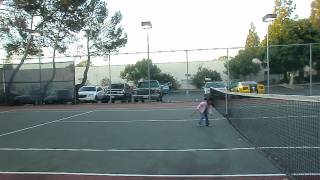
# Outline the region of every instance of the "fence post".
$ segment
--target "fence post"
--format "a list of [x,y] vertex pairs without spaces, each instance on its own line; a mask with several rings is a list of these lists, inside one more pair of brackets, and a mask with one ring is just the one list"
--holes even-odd
[[46,92],[42,92],[42,76],[41,61],[41,55],[40,48],[38,54],[38,59],[39,73],[39,87],[40,85],[39,89],[41,94],[40,102],[38,103],[42,104],[43,101],[45,96],[47,95],[43,93],[45,93]]
[[7,99],[6,84],[5,69],[5,59],[3,59],[2,64],[3,62],[2,66],[3,64],[2,69],[3,67],[2,72],[2,79],[3,86],[4,100],[6,105],[7,103]]
[[310,53],[309,56],[310,60],[309,58],[309,94],[311,97],[313,93],[312,90],[313,90],[312,83],[312,44],[310,44],[309,47],[310,52],[308,53]]
[[186,52],[186,74],[185,75],[187,79],[186,88],[186,95],[189,95],[189,61],[188,50],[184,51]]
[[110,49],[108,53],[108,57],[109,63],[108,62],[109,77],[109,84],[110,82],[109,89],[109,103],[112,104],[112,99],[111,86],[112,82],[111,77],[111,60]]
[[227,118],[228,116],[228,94],[229,93],[225,92],[225,114]]
[[228,82],[229,84],[230,78],[230,74],[229,61],[229,48],[227,48],[227,70]]

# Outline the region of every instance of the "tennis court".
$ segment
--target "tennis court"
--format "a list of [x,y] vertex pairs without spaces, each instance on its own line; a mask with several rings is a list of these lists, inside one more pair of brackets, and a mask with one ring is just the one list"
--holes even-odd
[[13,178],[34,179],[46,177],[47,179],[68,178],[80,179],[84,177],[96,179],[120,179],[125,178],[132,179],[141,177],[148,178],[169,178],[176,179],[181,178],[208,179],[215,178],[254,179],[260,178],[283,179],[284,175],[267,158],[251,145],[216,111],[211,115],[211,127],[200,127],[196,125],[198,116],[190,116],[194,110],[195,104],[163,104],[155,104],[117,105],[101,105],[97,107],[85,106],[69,106],[73,108],[60,108],[60,106],[32,107],[33,108],[24,107],[17,109],[3,110],[0,114],[0,179]]

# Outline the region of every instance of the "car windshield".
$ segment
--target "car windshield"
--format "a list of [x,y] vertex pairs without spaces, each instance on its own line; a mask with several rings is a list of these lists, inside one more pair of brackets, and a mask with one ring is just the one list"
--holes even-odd
[[209,82],[211,83],[207,83],[205,87],[208,88],[224,88],[227,86],[222,82]]
[[111,89],[124,89],[124,84],[112,84],[111,87]]
[[257,84],[257,83],[253,81],[250,81],[246,82],[241,82],[242,85],[252,86],[256,86]]
[[[149,88],[149,82],[147,81],[143,81],[145,82],[141,82],[138,84],[138,88]],[[150,81],[150,88],[159,88],[159,83],[155,81]]]
[[94,87],[81,87],[79,90],[79,92],[90,91],[96,91],[96,88]]

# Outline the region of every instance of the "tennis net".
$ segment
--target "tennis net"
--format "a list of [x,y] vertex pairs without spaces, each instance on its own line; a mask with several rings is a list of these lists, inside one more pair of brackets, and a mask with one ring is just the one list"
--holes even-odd
[[250,143],[259,150],[285,173],[294,179],[320,179],[320,97],[315,97],[276,95],[247,94],[227,92],[211,89],[211,95],[214,100],[215,107],[218,112],[225,116],[232,125]]

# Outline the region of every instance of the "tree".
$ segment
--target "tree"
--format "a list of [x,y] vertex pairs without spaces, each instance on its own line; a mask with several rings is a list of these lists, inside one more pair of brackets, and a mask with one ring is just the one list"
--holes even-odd
[[311,11],[310,20],[313,26],[320,31],[320,0],[313,0],[312,4],[311,5]]
[[246,76],[253,74],[257,74],[261,69],[261,65],[253,62],[253,59],[261,59],[263,49],[261,48],[247,48],[243,50],[240,50],[236,56],[229,61],[229,65],[227,64],[228,62],[224,63],[226,64],[224,65],[226,69],[229,67],[230,78],[233,79],[245,79]]
[[[274,44],[278,44],[283,45],[287,44],[308,43],[314,42],[314,35],[316,34],[311,26],[310,20],[306,19],[301,19],[293,18],[293,14],[296,7],[292,0],[275,0],[275,10],[274,10],[277,15],[277,17],[273,23],[269,27],[269,33],[270,55],[270,72],[273,73],[283,74],[284,78],[284,81],[288,81],[288,73],[292,73],[298,71],[303,72],[303,68],[307,63],[308,52],[307,47],[303,46],[271,46]],[[265,38],[262,45],[266,45],[266,40]],[[266,57],[266,53],[263,51],[264,57]],[[300,73],[301,75],[304,73]]]
[[[277,16],[277,17],[273,22],[273,23],[269,25],[269,44],[283,44],[282,40],[285,39],[288,34],[287,30],[284,26],[292,17],[296,7],[292,0],[275,0],[275,3],[274,12]],[[266,45],[266,37],[262,43],[265,47]]]
[[[293,73],[300,70],[300,78],[302,81],[303,77],[304,67],[309,64],[309,46],[278,46],[272,47],[271,45],[270,50],[270,71],[273,73],[279,73],[284,75],[284,81],[288,81],[288,76],[287,78],[288,73]],[[286,22],[283,26],[285,30],[285,34],[281,35],[280,39],[275,39],[281,44],[294,44],[298,43],[300,44],[307,43],[311,43],[318,42],[317,38],[318,33],[313,27],[309,19],[303,19],[295,20],[291,19]]]
[[100,85],[105,87],[109,85],[110,83],[110,79],[106,77],[105,76],[102,80],[101,78]]
[[256,28],[252,22],[250,25],[249,34],[247,36],[246,43],[245,47],[248,48],[255,47],[259,45],[260,44],[260,40],[256,31]]
[[126,65],[125,69],[120,74],[121,78],[134,83],[134,84],[138,84],[139,81],[144,80],[148,80],[148,63],[150,66],[150,79],[153,80],[157,80],[161,83],[168,83],[168,82],[172,84],[173,89],[178,89],[180,85],[179,84],[175,78],[171,75],[170,74],[162,73],[160,68],[157,65],[153,64],[151,60],[144,59],[142,60],[137,62],[136,64],[132,65]]
[[[260,41],[256,31],[253,23],[251,23],[244,50],[240,50],[237,55],[228,62],[225,63],[225,68],[228,69],[229,67],[230,78],[233,79],[239,79],[244,78],[245,80],[245,77],[251,74],[257,74],[261,69],[261,65],[253,62],[252,60],[255,59],[262,59],[262,53],[263,51],[261,47],[258,47],[260,43]],[[224,73],[226,74],[229,72],[227,71]]]
[[59,13],[53,14],[49,23],[45,23],[42,29],[43,40],[45,41],[44,45],[53,49],[52,60],[52,73],[50,79],[44,84],[43,91],[43,95],[46,95],[49,87],[53,81],[56,75],[56,61],[55,63],[56,52],[63,53],[67,50],[69,44],[75,40],[75,33],[79,32],[82,28],[81,23],[84,17],[81,12],[85,8],[84,4],[85,0],[75,5],[72,1],[65,1],[63,2],[59,1],[55,1],[54,6]]
[[159,73],[155,79],[159,81],[162,84],[166,83],[170,83],[172,86],[171,85],[172,89],[176,90],[179,89],[180,85],[176,79],[171,75],[167,73]]
[[191,79],[191,83],[198,88],[199,88],[203,87],[205,83],[205,79],[208,78],[212,80],[210,81],[221,81],[222,79],[220,74],[216,71],[211,70],[200,66],[198,69],[197,73],[192,76]]
[[151,60],[144,59],[142,60],[137,62],[136,64],[132,65],[126,65],[125,69],[120,74],[121,78],[134,83],[135,84],[139,84],[137,83],[141,80],[147,80],[148,78],[148,64],[150,64],[150,79],[156,79],[157,77],[161,72],[160,68],[157,66],[153,64]]
[[[42,1],[33,1],[29,0],[22,3],[22,1],[8,0],[7,3],[6,11],[0,11],[0,17],[1,21],[0,22],[1,27],[0,30],[1,37],[1,42],[5,49],[7,54],[7,58],[10,58],[15,55],[21,57],[20,62],[14,69],[9,79],[6,89],[7,97],[11,92],[11,87],[17,73],[23,64],[27,57],[38,54],[39,46],[39,42],[36,42],[30,32],[33,30],[39,30],[43,25],[49,18],[52,11],[48,10],[42,5]],[[34,15],[37,14],[41,17],[41,20],[37,23],[34,22]]]
[[[81,12],[81,6],[86,0],[53,1],[33,0],[6,0],[6,11],[0,11],[0,26],[3,28],[0,28],[1,34],[0,38],[9,58],[13,56],[17,56],[21,58],[19,63],[15,68],[8,82],[6,92],[11,93],[11,87],[17,73],[27,58],[27,57],[39,54],[43,50],[39,47],[47,46],[47,41],[50,37],[51,33],[45,33],[51,31],[58,28],[52,24],[54,24],[58,21],[62,24],[62,19],[66,27],[73,28],[80,27],[73,21],[78,18],[77,13]],[[41,34],[41,38],[37,38],[32,35],[35,31]],[[61,39],[57,39],[56,42],[60,42]],[[59,51],[63,49],[59,47]],[[34,20],[36,15],[37,20]],[[59,17],[60,21],[56,18]],[[54,29],[50,28],[55,27]]]
[[[87,60],[83,60],[79,62],[76,66],[77,67],[86,67]],[[93,64],[91,61],[89,66],[93,66]]]
[[123,47],[127,41],[127,35],[123,32],[123,28],[119,25],[122,19],[122,16],[120,12],[116,12],[109,20],[108,17],[108,10],[104,1],[100,0],[88,0],[87,3],[86,9],[84,9],[83,14],[86,16],[83,20],[83,28],[84,36],[86,40],[87,58],[86,68],[85,68],[82,81],[79,86],[83,86],[87,79],[87,75],[91,62],[91,54],[94,50],[98,54],[105,54],[117,50],[117,48]]

